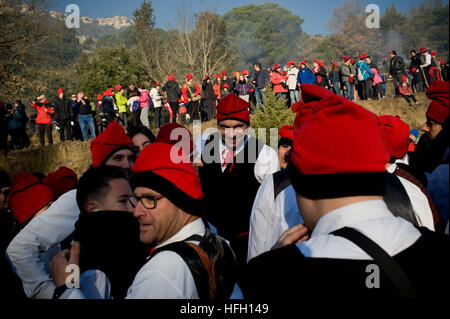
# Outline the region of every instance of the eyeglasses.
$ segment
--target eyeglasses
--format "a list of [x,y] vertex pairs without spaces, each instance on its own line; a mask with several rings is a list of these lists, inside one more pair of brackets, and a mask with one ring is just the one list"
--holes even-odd
[[157,201],[165,197],[163,196],[159,196],[159,197],[152,195],[136,196],[138,195],[130,195],[129,197],[128,195],[128,200],[132,207],[135,209],[139,202],[147,209],[152,209],[156,208],[157,204]]

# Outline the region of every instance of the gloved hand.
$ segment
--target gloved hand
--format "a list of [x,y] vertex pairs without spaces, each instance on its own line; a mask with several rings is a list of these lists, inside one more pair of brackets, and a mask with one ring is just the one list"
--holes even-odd
[[70,124],[72,126],[74,126],[74,121],[71,121]]

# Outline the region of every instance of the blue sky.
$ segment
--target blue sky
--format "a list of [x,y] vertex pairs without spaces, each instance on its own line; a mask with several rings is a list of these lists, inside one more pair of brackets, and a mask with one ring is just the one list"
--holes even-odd
[[[327,0],[288,0],[274,1],[258,0],[254,1],[240,0],[192,0],[188,1],[194,11],[208,10],[223,14],[235,7],[250,4],[260,4],[268,2],[274,2],[305,19],[302,27],[305,32],[309,34],[319,34],[326,35],[330,33],[327,27],[327,22],[330,18],[335,7],[340,5],[343,1]],[[117,15],[122,16],[131,17],[135,9],[140,6],[143,0],[122,0],[118,1],[112,0],[53,0],[51,10],[65,11],[66,6],[73,3],[79,5],[81,15],[95,18],[102,17],[112,17]],[[153,0],[152,5],[156,19],[156,26],[162,28],[167,28],[168,24],[176,18],[176,8],[182,4],[184,0]],[[384,13],[385,9],[394,3],[399,11],[407,12],[413,4],[423,3],[423,0],[362,0],[364,6],[372,3],[376,4],[380,7],[381,13]],[[448,4],[448,0],[442,1]]]

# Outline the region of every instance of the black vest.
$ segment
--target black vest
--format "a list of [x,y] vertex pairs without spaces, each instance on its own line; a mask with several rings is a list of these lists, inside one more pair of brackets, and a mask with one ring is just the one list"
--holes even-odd
[[[272,250],[254,258],[250,261],[245,271],[245,283],[241,286],[245,298],[277,299],[281,300],[292,299],[299,300],[303,299],[330,300],[342,299],[351,300],[350,298],[370,300],[371,297],[384,298],[400,297],[398,292],[381,268],[379,272],[380,283],[379,288],[373,288],[369,289],[366,285],[366,281],[373,272],[366,269],[368,265],[375,264],[374,260],[359,260],[324,258],[306,258],[296,246],[292,244],[283,248]],[[392,257],[408,277],[422,298],[445,298],[450,283],[450,277],[448,272],[449,262],[448,253],[450,241],[448,236],[436,233],[423,227],[419,229],[422,235],[413,245]]]
[[[249,137],[247,142],[244,147],[234,158],[234,164],[229,163],[223,173],[222,171],[219,144],[222,140],[219,132],[210,135],[206,143],[201,157],[204,165],[199,169],[199,175],[204,195],[203,200],[207,218],[217,229],[220,235],[230,240],[239,235],[249,231],[249,223],[251,211],[255,197],[260,185],[254,174],[255,163],[264,145],[253,137]],[[254,160],[249,162],[249,158]],[[212,164],[210,159],[213,159]]]

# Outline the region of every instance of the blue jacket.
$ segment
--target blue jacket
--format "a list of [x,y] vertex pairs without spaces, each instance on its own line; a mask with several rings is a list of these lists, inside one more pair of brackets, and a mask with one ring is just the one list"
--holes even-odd
[[371,72],[369,67],[365,61],[360,61],[356,63],[356,68],[360,70],[363,76],[363,81],[369,78],[371,77],[369,76],[374,74]]
[[22,116],[20,113],[16,112],[15,113],[11,115],[8,119],[8,131],[16,130],[17,129],[21,129],[23,125],[22,122]]
[[297,84],[314,84],[315,82],[315,77],[312,71],[306,66],[305,69],[300,69],[297,76]]
[[265,87],[267,83],[270,79],[269,73],[266,70],[262,69],[259,71],[254,73],[253,77],[253,81],[257,82],[254,84],[256,88],[261,89],[265,88]]

